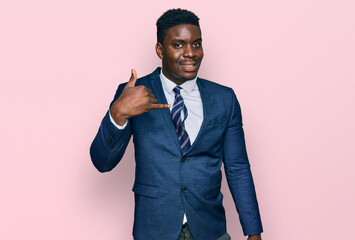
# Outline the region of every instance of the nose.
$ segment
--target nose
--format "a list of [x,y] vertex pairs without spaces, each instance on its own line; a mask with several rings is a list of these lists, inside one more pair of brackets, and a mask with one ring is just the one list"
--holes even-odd
[[183,56],[187,58],[193,58],[195,55],[195,49],[189,44],[187,44],[184,49]]

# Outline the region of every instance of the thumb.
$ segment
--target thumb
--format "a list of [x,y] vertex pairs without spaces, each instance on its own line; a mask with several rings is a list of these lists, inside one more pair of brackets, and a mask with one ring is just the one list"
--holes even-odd
[[133,70],[132,68],[131,72],[131,76],[127,84],[127,86],[132,87],[134,87],[137,80],[137,74],[134,68]]

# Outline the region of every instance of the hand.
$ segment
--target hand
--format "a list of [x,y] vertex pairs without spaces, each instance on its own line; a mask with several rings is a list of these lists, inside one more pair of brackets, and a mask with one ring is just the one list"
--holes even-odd
[[249,236],[247,240],[261,240],[261,234],[258,234],[254,235],[249,235]]
[[159,104],[156,98],[149,88],[142,86],[135,86],[137,79],[137,75],[136,71],[132,68],[130,79],[125,87],[122,92],[120,96],[112,105],[110,111],[112,117],[115,122],[120,126],[124,125],[127,119],[136,116],[153,109],[161,109],[170,108],[170,104]]

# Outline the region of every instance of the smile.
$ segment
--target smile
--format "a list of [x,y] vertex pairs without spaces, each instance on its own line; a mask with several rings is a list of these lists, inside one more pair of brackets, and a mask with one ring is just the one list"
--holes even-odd
[[190,62],[188,63],[180,63],[181,66],[183,71],[189,72],[193,72],[196,71],[197,67],[196,69],[197,62],[192,63]]

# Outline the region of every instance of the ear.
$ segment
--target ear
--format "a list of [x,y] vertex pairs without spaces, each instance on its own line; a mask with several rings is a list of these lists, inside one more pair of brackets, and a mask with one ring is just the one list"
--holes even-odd
[[161,43],[157,42],[155,47],[157,56],[161,59],[163,60],[163,47]]

